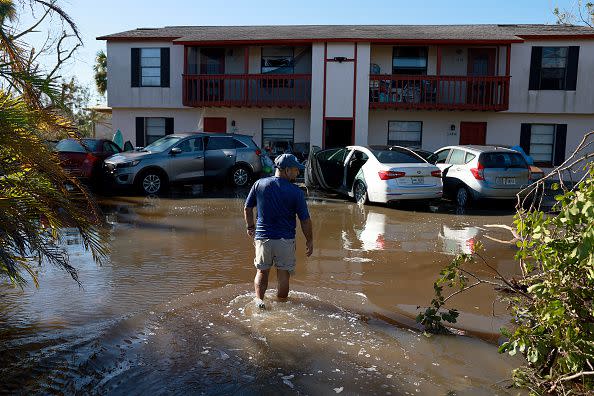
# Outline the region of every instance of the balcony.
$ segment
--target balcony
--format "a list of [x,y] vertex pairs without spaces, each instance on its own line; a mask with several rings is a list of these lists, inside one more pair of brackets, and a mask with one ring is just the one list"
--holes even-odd
[[237,74],[233,75],[227,74],[204,74],[202,75],[183,75],[183,106],[199,107],[309,107],[311,99],[311,74]]
[[370,108],[432,110],[465,110],[488,111],[503,111],[508,109],[510,76],[445,76],[415,75],[370,75]]

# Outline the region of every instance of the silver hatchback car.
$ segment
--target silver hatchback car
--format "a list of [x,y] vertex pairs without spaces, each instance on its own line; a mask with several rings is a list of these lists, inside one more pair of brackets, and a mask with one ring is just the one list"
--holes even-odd
[[139,150],[119,153],[105,160],[105,169],[106,173],[116,185],[133,185],[143,194],[157,194],[161,192],[171,183],[184,183],[199,182],[209,178],[225,178],[231,181],[235,186],[245,186],[262,171],[261,152],[250,136],[237,134],[193,133],[177,133],[166,136]]
[[442,170],[444,186],[444,195],[454,198],[457,205],[463,207],[468,205],[472,200],[483,198],[498,199],[514,199],[517,193],[530,183],[530,172],[529,167],[524,158],[519,152],[506,148],[495,146],[449,146],[437,150],[429,160]]

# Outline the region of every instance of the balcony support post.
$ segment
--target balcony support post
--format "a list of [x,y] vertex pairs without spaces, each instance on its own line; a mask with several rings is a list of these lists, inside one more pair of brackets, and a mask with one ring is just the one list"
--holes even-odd
[[249,97],[249,78],[247,78],[247,77],[249,73],[249,46],[245,46],[244,49],[244,74],[246,78],[244,80],[244,104],[246,104],[247,105]]

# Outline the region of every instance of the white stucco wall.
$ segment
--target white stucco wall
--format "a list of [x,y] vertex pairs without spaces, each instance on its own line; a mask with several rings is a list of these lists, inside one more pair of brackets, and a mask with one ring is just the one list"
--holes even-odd
[[314,43],[312,46],[312,63],[311,96],[311,104],[310,108],[311,112],[310,127],[310,134],[311,144],[321,147],[323,139],[323,109],[324,91],[323,87],[324,83],[324,43]]
[[[182,107],[182,78],[184,57],[183,52],[183,46],[174,45],[170,42],[112,42],[108,41],[106,51],[108,80],[107,84],[108,104],[111,108],[124,107],[139,107],[178,108]],[[163,48],[170,48],[170,88],[154,87],[131,87],[131,48]]]
[[[113,109],[112,116],[112,127],[114,131],[118,129],[122,132],[125,141],[135,142],[135,117],[174,117],[174,132],[184,132],[201,131],[203,127],[203,117],[225,117],[227,121],[227,132],[234,132],[252,136],[257,145],[261,145],[262,141],[261,131],[263,118],[289,118],[295,120],[294,137],[294,142],[310,142],[310,114],[309,109],[285,109],[263,108],[247,108],[243,109],[237,108],[232,109],[224,108],[187,108],[183,109]],[[235,128],[230,124],[235,120]]]
[[[353,113],[354,85],[355,77],[354,62],[350,61],[340,62],[326,62],[326,102],[325,117],[338,117],[353,118]],[[347,59],[353,59],[355,55],[355,47],[354,43],[327,43],[327,59],[332,59],[336,57],[343,57]]]
[[[567,124],[566,157],[577,147],[585,133],[594,130],[594,115],[560,115],[520,114],[482,112],[449,112],[370,110],[369,117],[369,144],[387,144],[388,128],[388,121],[423,121],[422,142],[422,148],[432,151],[447,145],[459,145],[460,122],[487,122],[486,144],[513,146],[520,144],[520,135],[521,123],[536,123]],[[455,131],[450,130],[451,125],[455,125]]]
[[368,138],[368,125],[369,103],[369,75],[370,53],[370,43],[357,43],[357,66],[355,106],[355,131],[354,144],[359,145],[366,145]]
[[[571,113],[594,114],[594,67],[594,41],[590,40],[572,41],[550,41],[531,41],[512,45],[511,58],[511,68],[510,103],[509,112],[530,113]],[[580,46],[578,67],[577,86],[577,91],[528,91],[530,69],[531,53],[532,46]]]

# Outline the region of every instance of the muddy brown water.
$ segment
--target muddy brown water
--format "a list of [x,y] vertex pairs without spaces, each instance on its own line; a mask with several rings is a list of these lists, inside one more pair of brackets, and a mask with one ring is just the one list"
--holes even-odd
[[[451,301],[461,312],[458,327],[478,336],[424,336],[413,328],[418,305],[427,305],[432,297],[432,284],[441,268],[459,252],[470,252],[479,239],[486,245],[485,258],[502,273],[515,274],[514,247],[487,240],[485,234],[508,240],[506,232],[484,226],[491,224],[512,224],[511,210],[459,214],[446,210],[431,211],[377,206],[361,207],[338,199],[310,198],[309,207],[314,222],[315,244],[313,256],[305,258],[303,237],[298,234],[298,266],[288,303],[276,302],[270,289],[266,312],[253,309],[253,244],[244,231],[242,213],[244,192],[235,194],[174,198],[109,198],[101,202],[111,225],[111,258],[101,267],[96,265],[82,247],[75,231],[64,241],[80,274],[82,289],[57,268],[40,267],[40,287],[21,290],[0,285],[0,393],[183,394],[313,394],[443,395],[514,394],[518,391],[506,388],[511,370],[521,361],[497,354],[498,329],[509,322],[504,306],[496,302],[493,290],[478,287]],[[477,263],[476,271],[487,276],[487,267]],[[272,275],[271,290],[276,285]]]

